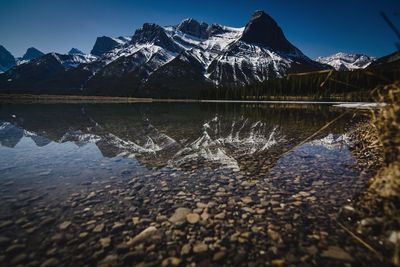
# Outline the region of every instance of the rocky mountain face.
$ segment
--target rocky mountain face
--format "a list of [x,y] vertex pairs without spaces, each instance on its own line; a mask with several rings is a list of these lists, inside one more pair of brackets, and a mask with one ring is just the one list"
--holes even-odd
[[123,37],[115,38],[104,36],[97,38],[94,46],[92,50],[91,49],[91,54],[99,57],[117,47],[127,42],[128,40]]
[[39,58],[44,55],[44,53],[33,47],[29,47],[26,52],[21,59],[21,60],[26,61],[28,61]]
[[85,55],[85,53],[84,53],[80,50],[76,48],[71,48],[68,53],[70,55]]
[[318,62],[329,65],[333,67],[337,70],[348,70],[363,69],[367,67],[373,62],[377,59],[361,54],[349,54],[340,52],[340,53],[335,54],[327,57],[319,57],[315,60]]
[[[64,70],[59,72],[52,72],[52,82],[42,81],[39,87],[54,95],[59,86],[54,86],[54,80],[63,83],[63,87],[70,87],[72,91],[90,95],[111,95],[151,97],[194,97],[198,91],[205,87],[220,86],[241,86],[277,77],[283,77],[290,73],[311,71],[325,69],[330,66],[311,60],[287,40],[281,28],[269,15],[262,11],[256,11],[244,28],[236,28],[202,22],[191,19],[186,19],[177,25],[163,27],[153,23],[146,23],[130,37],[113,38],[104,36],[97,39],[90,56],[73,52],[66,55],[53,54],[37,59],[41,62],[48,60]],[[25,74],[18,66],[14,71],[3,74],[0,78],[0,88],[10,91],[20,88],[18,84],[26,79]],[[38,68],[35,59],[23,68]]]
[[14,66],[16,65],[16,61],[13,55],[6,49],[2,46],[0,44],[0,73],[8,70]]

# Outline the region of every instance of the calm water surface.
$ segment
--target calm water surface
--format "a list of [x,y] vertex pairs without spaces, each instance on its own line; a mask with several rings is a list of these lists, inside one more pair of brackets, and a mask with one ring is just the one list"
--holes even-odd
[[[50,240],[41,249],[45,251],[54,245],[51,238],[58,230],[57,225],[67,220],[83,227],[78,232],[94,230],[83,222],[89,220],[86,215],[77,219],[81,211],[96,210],[118,212],[118,216],[104,218],[107,231],[112,232],[112,219],[119,218],[134,232],[128,234],[136,233],[145,226],[132,228],[130,220],[135,216],[151,221],[161,214],[168,218],[179,205],[194,208],[198,202],[218,203],[215,214],[221,209],[235,209],[235,202],[253,206],[246,208],[247,216],[232,210],[232,219],[238,223],[235,227],[246,227],[259,220],[261,225],[269,223],[268,232],[283,229],[290,234],[279,237],[293,244],[312,245],[313,235],[333,231],[326,219],[363,187],[365,182],[349,149],[348,131],[360,118],[347,114],[300,146],[299,144],[322,127],[348,110],[328,105],[211,103],[149,103],[143,104],[48,104],[0,105],[0,235],[34,245],[37,240]],[[244,253],[256,262],[258,258],[271,259],[278,256],[292,258],[300,257],[291,247],[278,249],[264,238],[256,250],[257,241],[252,242],[255,247]],[[78,262],[87,256],[78,253],[95,254],[96,245],[76,253],[73,246],[59,257]],[[32,249],[32,257],[38,264],[46,258],[41,250]],[[40,223],[51,217],[55,227],[40,231]],[[225,245],[226,249],[235,255],[238,248]],[[119,198],[106,197],[107,193],[119,192]],[[240,202],[240,197],[252,197],[253,201]],[[102,260],[106,255],[96,255],[94,262]],[[0,260],[12,260],[8,254],[2,258],[0,252]],[[27,226],[22,219],[37,223]],[[113,237],[120,242],[128,237]],[[27,232],[16,230],[22,226]],[[100,199],[93,201],[95,194]],[[188,258],[189,263],[197,258]],[[100,238],[94,235],[92,241]],[[37,210],[33,215],[29,210]]]

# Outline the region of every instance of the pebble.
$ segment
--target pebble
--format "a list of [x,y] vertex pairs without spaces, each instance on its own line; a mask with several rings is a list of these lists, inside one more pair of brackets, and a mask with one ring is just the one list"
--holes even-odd
[[157,228],[153,226],[150,226],[141,232],[133,238],[128,241],[127,244],[131,246],[149,239],[150,238],[155,234],[157,233]]
[[71,221],[66,221],[64,222],[59,225],[59,229],[61,230],[65,230],[71,225]]
[[51,258],[47,260],[40,265],[40,267],[54,267],[59,266],[59,260],[55,258]]
[[321,256],[324,257],[340,260],[347,261],[353,261],[353,258],[350,256],[351,255],[341,248],[336,246],[329,246],[328,249],[322,252]]
[[195,213],[190,213],[186,215],[186,217],[187,221],[191,224],[196,224],[200,219],[200,215],[199,215]]
[[4,246],[9,244],[11,241],[11,239],[7,237],[3,236],[0,236],[0,246]]
[[224,257],[225,259],[226,253],[225,251],[219,251],[215,253],[214,254],[212,260],[215,262],[217,262],[223,259]]
[[185,222],[186,221],[186,217],[191,211],[190,209],[186,208],[185,208],[179,207],[181,208],[177,208],[174,213],[169,219],[170,222],[176,224],[181,224]]
[[103,238],[101,238],[100,241],[101,246],[105,248],[109,247],[111,242],[111,236]]
[[181,251],[181,255],[186,255],[190,253],[191,249],[192,248],[190,244],[186,244],[182,246]]
[[208,251],[208,246],[204,243],[198,243],[194,244],[193,248],[193,252],[196,253],[203,253],[207,251]]
[[215,215],[214,217],[215,219],[224,220],[225,218],[226,213],[225,212],[221,212],[221,213]]
[[165,259],[162,261],[162,266],[179,266],[181,262],[182,261],[178,258],[174,257],[170,257]]
[[105,225],[104,224],[100,224],[96,226],[93,230],[94,233],[99,233],[103,231],[105,227]]
[[253,202],[252,198],[250,197],[245,197],[241,198],[241,201],[246,204],[249,204]]

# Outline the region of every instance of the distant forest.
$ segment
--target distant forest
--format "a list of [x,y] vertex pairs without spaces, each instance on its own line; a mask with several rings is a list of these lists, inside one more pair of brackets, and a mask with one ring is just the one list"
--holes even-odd
[[306,73],[291,74],[286,77],[268,80],[247,86],[239,87],[229,87],[207,88],[200,91],[199,99],[215,99],[220,100],[224,99],[235,100],[294,100],[298,99],[321,100],[360,101],[369,101],[373,100],[371,92],[374,88],[391,83],[400,77],[400,62],[397,61],[392,63],[375,66],[364,69],[349,71],[326,70],[322,71]]

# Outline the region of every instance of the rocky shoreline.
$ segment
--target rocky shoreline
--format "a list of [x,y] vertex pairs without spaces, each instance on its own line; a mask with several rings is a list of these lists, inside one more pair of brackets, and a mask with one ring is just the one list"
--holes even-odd
[[[363,191],[369,178],[353,169],[335,169],[330,165],[335,159],[326,160],[323,155],[309,155],[306,146],[290,153],[273,166],[267,166],[260,177],[215,166],[204,166],[198,169],[198,162],[190,162],[178,169],[165,168],[126,180],[116,177],[104,180],[84,183],[72,191],[66,191],[65,197],[54,195],[50,186],[47,194],[38,195],[33,189],[21,189],[17,196],[9,196],[4,189],[2,199],[7,207],[0,220],[0,265],[6,266],[233,266],[381,266],[382,262],[353,240],[336,222],[336,216],[341,207],[347,204],[354,193]],[[321,173],[308,166],[321,165],[324,169]],[[295,160],[302,160],[304,164],[296,165],[290,164]],[[336,161],[344,155],[338,154]]]

